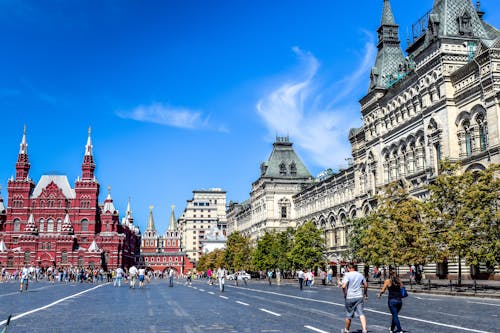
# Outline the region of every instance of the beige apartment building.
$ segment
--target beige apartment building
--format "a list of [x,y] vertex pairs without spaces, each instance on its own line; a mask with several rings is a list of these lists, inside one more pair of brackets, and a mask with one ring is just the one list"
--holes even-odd
[[226,235],[227,220],[226,217],[226,191],[219,188],[211,188],[209,189],[193,190],[193,198],[187,201],[187,205],[178,221],[178,229],[182,236],[182,249],[187,255],[190,260],[197,262],[203,253],[203,244],[208,234],[213,235]]

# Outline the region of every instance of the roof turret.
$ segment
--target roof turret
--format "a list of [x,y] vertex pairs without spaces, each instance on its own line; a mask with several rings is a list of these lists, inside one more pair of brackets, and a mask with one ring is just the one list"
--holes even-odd
[[117,212],[114,205],[113,200],[110,193],[112,187],[108,186],[108,194],[106,199],[105,200],[103,210],[104,213],[108,213],[114,214]]
[[62,226],[62,231],[68,233],[73,233],[74,231],[73,227],[71,223],[70,218],[68,213],[66,213]]
[[150,210],[148,222],[146,231],[156,231],[154,222],[153,213],[153,206],[149,206]]
[[176,231],[177,229],[177,224],[174,211],[175,206],[173,204],[171,207],[171,213],[169,225],[167,231]]
[[32,233],[36,233],[38,232],[38,228],[36,226],[34,221],[34,217],[32,213],[30,213],[27,223],[25,227],[25,231],[28,232]]
[[293,147],[293,143],[290,142],[288,137],[277,137],[275,142],[273,145],[273,150],[267,162],[262,163],[261,168],[261,177],[282,178],[294,179],[301,178],[311,178],[312,176],[302,161],[296,153]]
[[384,0],[382,15],[381,24],[377,31],[378,35],[378,41],[377,46],[378,50],[375,65],[371,70],[370,79],[370,91],[376,88],[388,88],[392,82],[396,80],[406,61],[400,46],[400,40],[398,31],[399,27],[396,23],[394,18],[389,0]]
[[384,0],[383,11],[382,13],[381,26],[386,25],[396,25],[389,0]]

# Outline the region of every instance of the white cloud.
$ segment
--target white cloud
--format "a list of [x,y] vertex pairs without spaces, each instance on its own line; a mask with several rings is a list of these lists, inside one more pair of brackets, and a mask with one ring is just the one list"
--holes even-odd
[[193,110],[185,108],[173,107],[159,103],[154,103],[150,105],[141,105],[130,111],[118,111],[117,115],[122,118],[145,122],[154,123],[174,127],[188,129],[200,129],[213,130],[223,132],[227,132],[227,129],[222,125],[216,125],[211,123],[209,116],[205,116],[201,111]]
[[348,77],[339,80],[330,85],[322,84],[318,77],[320,63],[313,54],[301,50],[297,47],[292,48],[300,60],[299,70],[287,75],[269,89],[268,93],[259,100],[256,107],[259,115],[272,135],[276,133],[288,134],[295,145],[305,151],[309,160],[317,166],[324,168],[336,168],[346,164],[345,159],[351,155],[351,149],[348,139],[349,128],[359,125],[359,108],[356,100],[352,98],[353,90],[359,88],[360,84],[365,84],[377,50],[373,45],[373,37],[369,34],[370,39],[365,45],[363,56],[357,68],[353,69]]

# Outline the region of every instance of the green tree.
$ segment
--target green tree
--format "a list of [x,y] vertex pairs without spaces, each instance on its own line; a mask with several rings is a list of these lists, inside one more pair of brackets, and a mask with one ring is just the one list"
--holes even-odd
[[325,255],[326,247],[322,232],[316,226],[312,221],[308,221],[303,225],[297,228],[294,234],[293,243],[288,254],[289,259],[293,268],[298,269],[310,268],[315,269],[322,266],[325,261]]
[[263,270],[276,267],[279,257],[280,253],[277,252],[278,246],[276,245],[277,239],[276,233],[272,232],[266,231],[262,237],[257,241],[257,245],[252,254],[252,263],[254,268],[258,270]]
[[223,249],[217,249],[213,251],[208,253],[201,256],[197,264],[196,268],[201,271],[205,271],[209,268],[213,270],[214,269],[218,268],[220,266],[225,266],[225,250]]
[[461,283],[461,258],[465,259],[468,264],[477,264],[482,261],[494,266],[499,263],[499,229],[498,225],[499,179],[495,175],[499,169],[498,165],[491,165],[485,170],[470,172],[461,172],[460,164],[447,161],[442,161],[440,165],[440,174],[427,188],[430,194],[425,206],[428,217],[427,222],[431,231],[430,235],[438,248],[435,257],[435,261],[443,261],[448,258],[458,258],[458,282]]
[[422,222],[423,210],[421,202],[409,195],[402,182],[394,182],[386,186],[377,196],[377,208],[364,218],[356,219],[350,235],[353,237],[349,239],[349,253],[352,253],[354,258],[376,265],[385,264],[399,265],[417,263],[423,264],[427,261],[433,248],[429,239],[427,225]]
[[251,267],[251,250],[250,241],[248,237],[244,237],[240,232],[233,232],[228,238],[226,244],[225,260],[227,268],[237,271],[242,270],[249,270]]

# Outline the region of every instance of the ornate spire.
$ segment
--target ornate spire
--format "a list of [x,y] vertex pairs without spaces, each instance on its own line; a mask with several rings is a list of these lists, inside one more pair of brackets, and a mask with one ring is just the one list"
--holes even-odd
[[82,180],[94,180],[94,174],[95,166],[93,158],[93,148],[91,140],[91,129],[89,126],[88,132],[88,136],[87,143],[85,147],[85,151],[84,160],[82,166]]
[[393,82],[395,78],[399,77],[398,72],[403,68],[406,63],[403,53],[400,47],[400,41],[398,31],[399,25],[396,24],[392,11],[389,0],[384,0],[381,22],[381,26],[377,29],[378,37],[378,41],[377,46],[378,50],[375,65],[371,70],[370,79],[370,90],[377,88],[388,88],[390,82]]
[[26,125],[24,125],[23,134],[22,139],[20,144],[20,148],[16,165],[16,180],[27,180],[30,167],[30,163],[29,162],[27,148],[28,146],[26,138]]
[[61,230],[66,233],[68,233],[70,234],[74,232],[74,230],[71,223],[70,218],[68,213],[66,213],[63,223],[62,228]]
[[19,155],[23,154],[27,155],[27,149],[28,145],[26,139],[26,125],[24,125],[23,134],[22,139],[20,145]]
[[33,215],[34,214],[30,213],[27,224],[26,223],[25,230],[27,232],[34,233],[38,233],[38,229],[35,224]]
[[171,208],[172,209],[170,219],[168,230],[169,231],[176,231],[177,229],[177,225],[174,211],[175,205],[172,205]]
[[108,194],[106,198],[104,203],[103,212],[105,213],[110,212],[108,213],[114,214],[116,211],[110,192],[111,190],[111,186],[108,186]]
[[85,151],[85,155],[93,155],[92,148],[93,148],[91,140],[91,128],[89,125],[88,132],[88,138]]
[[382,16],[381,25],[396,25],[389,0],[384,0],[383,11]]
[[153,210],[154,207],[152,205],[148,207],[150,208],[150,210],[148,222],[146,231],[156,231],[154,223],[153,214],[152,210]]

